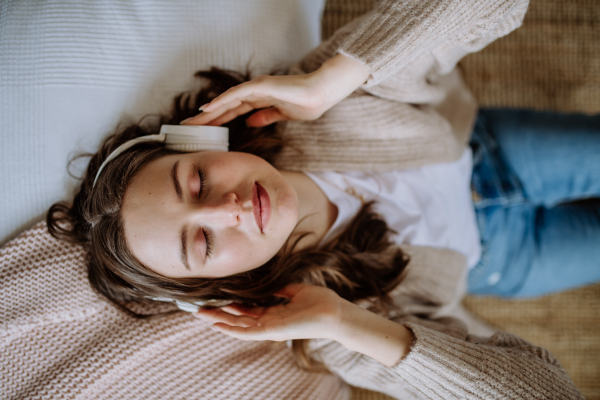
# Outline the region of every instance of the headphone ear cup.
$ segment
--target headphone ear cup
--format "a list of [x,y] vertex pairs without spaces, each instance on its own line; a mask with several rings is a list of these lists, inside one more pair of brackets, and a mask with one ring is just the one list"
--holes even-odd
[[187,152],[210,151],[228,151],[228,146],[221,145],[212,143],[205,143],[207,142],[199,143],[191,143],[170,143],[166,144],[166,149],[182,152]]
[[170,125],[162,125],[160,133],[166,135],[165,144],[167,149],[182,152],[215,151],[222,151],[227,152],[229,147],[228,138],[228,128],[224,127],[204,126]]

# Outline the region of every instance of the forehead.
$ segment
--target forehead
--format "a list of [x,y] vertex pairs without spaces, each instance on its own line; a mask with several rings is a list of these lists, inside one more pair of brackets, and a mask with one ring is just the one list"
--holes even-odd
[[126,192],[126,197],[130,189],[136,189],[140,186],[148,186],[164,184],[166,179],[170,177],[168,174],[173,165],[181,156],[180,154],[169,154],[153,160],[144,165],[140,169],[135,175],[132,180],[128,185]]
[[168,155],[152,161],[142,168],[127,188],[121,209],[123,221],[125,239],[129,248],[144,265],[154,269],[154,264],[171,266],[176,264],[177,258],[177,229],[174,225],[172,211],[174,203],[177,200],[169,172],[179,155]]

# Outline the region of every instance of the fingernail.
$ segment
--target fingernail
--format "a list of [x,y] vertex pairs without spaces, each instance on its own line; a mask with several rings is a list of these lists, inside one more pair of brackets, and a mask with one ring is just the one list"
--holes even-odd
[[200,112],[204,111],[204,109],[211,103],[205,103],[207,104],[202,105],[199,109]]
[[219,331],[219,328],[213,325],[212,324],[210,328],[213,329],[211,330]]
[[192,119],[191,117],[189,118],[188,118],[180,122],[181,125],[186,125],[188,121]]

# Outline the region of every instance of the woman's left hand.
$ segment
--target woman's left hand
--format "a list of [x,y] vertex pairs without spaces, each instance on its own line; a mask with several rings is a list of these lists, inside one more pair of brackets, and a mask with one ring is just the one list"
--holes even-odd
[[302,284],[290,284],[275,295],[290,299],[287,304],[265,308],[261,307],[248,308],[235,304],[218,309],[204,310],[198,311],[194,316],[207,321],[214,322],[213,329],[233,337],[245,340],[265,340],[282,341],[294,339],[317,338],[328,338],[333,339],[341,324],[344,307],[353,304],[339,297],[333,290],[318,286]]
[[203,112],[182,122],[187,125],[221,125],[253,110],[259,110],[246,120],[247,126],[258,127],[265,126],[278,121],[287,120],[313,120],[318,118],[329,109],[346,97],[367,80],[370,75],[369,68],[361,62],[342,55],[338,54],[325,62],[318,70],[308,74],[277,76],[261,76],[231,88],[202,107]]
[[349,350],[356,351],[371,357],[388,366],[392,366],[409,353],[414,337],[411,331],[402,325],[386,319],[339,297],[333,290],[322,287],[302,284],[290,284],[276,295],[290,299],[288,304],[265,308],[261,307],[245,308],[239,305],[231,305],[220,309],[200,310],[194,316],[215,323],[212,328],[227,335],[244,340],[267,340],[282,341],[296,339],[331,339],[337,341]]

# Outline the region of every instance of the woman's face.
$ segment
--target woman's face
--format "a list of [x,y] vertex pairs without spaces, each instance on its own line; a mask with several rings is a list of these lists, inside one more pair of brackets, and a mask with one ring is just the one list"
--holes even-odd
[[126,242],[137,259],[150,269],[167,277],[222,277],[257,268],[273,257],[281,248],[293,230],[298,220],[298,200],[296,192],[276,169],[259,157],[243,152],[203,152],[169,155],[153,161],[141,169],[126,190],[122,207]]

